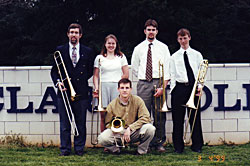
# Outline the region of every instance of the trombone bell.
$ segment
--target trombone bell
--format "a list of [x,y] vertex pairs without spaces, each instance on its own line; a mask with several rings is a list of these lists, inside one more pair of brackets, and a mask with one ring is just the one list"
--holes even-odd
[[198,108],[194,105],[194,101],[193,98],[190,98],[188,102],[186,103],[185,107],[187,107],[192,109],[196,109]]
[[124,129],[123,122],[121,119],[117,118],[116,118],[112,121],[111,126],[111,130],[115,133],[121,133]]
[[169,110],[167,106],[166,101],[165,101],[162,107],[161,112],[168,112]]

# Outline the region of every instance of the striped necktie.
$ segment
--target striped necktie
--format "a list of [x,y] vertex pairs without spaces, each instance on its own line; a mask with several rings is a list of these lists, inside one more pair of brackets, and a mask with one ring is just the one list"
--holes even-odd
[[149,46],[148,49],[147,57],[146,72],[146,80],[150,82],[152,79],[152,60],[151,47],[152,43],[151,43],[147,46]]
[[77,58],[76,47],[73,47],[72,56],[72,61],[74,68],[76,66],[77,62]]

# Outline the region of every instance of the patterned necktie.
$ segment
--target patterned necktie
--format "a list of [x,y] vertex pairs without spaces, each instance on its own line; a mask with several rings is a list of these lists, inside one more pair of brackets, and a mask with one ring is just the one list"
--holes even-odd
[[189,62],[186,51],[184,53],[184,60],[187,73],[189,85],[190,83],[192,85],[195,81],[195,79],[194,74]]
[[72,61],[74,68],[76,66],[77,62],[77,56],[76,49],[77,48],[73,47],[72,56]]
[[151,47],[152,43],[150,43],[148,49],[147,58],[146,73],[146,80],[150,82],[152,79],[152,60]]

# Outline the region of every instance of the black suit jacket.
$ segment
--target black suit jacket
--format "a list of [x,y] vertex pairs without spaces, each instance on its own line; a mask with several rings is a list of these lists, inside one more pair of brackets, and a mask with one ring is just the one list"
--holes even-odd
[[[88,99],[88,93],[89,89],[88,84],[88,80],[93,74],[93,65],[94,55],[92,49],[89,48],[81,44],[80,45],[80,57],[75,67],[73,67],[72,61],[70,57],[69,48],[69,43],[66,44],[61,46],[59,46],[55,49],[60,52],[62,56],[65,66],[76,94],[80,96],[81,99]],[[51,70],[51,77],[53,81],[53,82],[55,86],[60,78],[60,77],[58,73],[58,70],[55,61]],[[68,81],[64,81],[64,84],[67,89],[69,89]],[[64,71],[62,65],[58,65],[60,66],[60,71]],[[63,72],[62,73],[63,78],[66,78],[65,73]],[[66,90],[70,98],[70,90]],[[58,92],[58,95],[60,95],[60,92]]]

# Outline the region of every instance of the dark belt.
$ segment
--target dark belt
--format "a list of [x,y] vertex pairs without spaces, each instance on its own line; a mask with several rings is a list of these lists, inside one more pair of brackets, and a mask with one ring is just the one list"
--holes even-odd
[[[159,80],[159,78],[153,78],[150,82],[153,80]],[[148,81],[143,79],[139,79],[139,81],[144,81],[148,82]]]
[[176,80],[176,85],[177,85],[190,86],[190,83],[188,82],[184,83],[178,82]]

